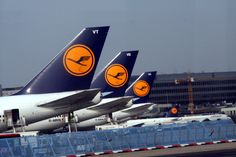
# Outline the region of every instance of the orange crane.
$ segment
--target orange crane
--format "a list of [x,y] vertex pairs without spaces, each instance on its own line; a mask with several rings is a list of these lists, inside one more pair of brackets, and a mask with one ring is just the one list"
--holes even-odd
[[189,110],[192,115],[194,113],[194,109],[193,96],[193,91],[192,82],[194,82],[194,78],[189,75],[187,79],[183,80],[175,80],[175,84],[179,84],[183,82],[187,82],[188,84],[188,98],[189,102],[188,107],[188,112]]

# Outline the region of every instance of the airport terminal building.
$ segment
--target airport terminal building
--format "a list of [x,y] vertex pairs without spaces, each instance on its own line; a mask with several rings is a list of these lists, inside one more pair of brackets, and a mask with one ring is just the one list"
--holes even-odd
[[[216,72],[212,73],[196,73],[166,74],[161,74],[157,76],[154,82],[154,85],[152,89],[149,101],[158,104],[182,104],[184,105],[189,103],[189,85],[188,78],[192,78],[191,84],[192,90],[193,101],[195,105],[213,103],[222,103],[220,102],[235,103],[236,101],[236,72]],[[4,95],[10,95],[18,91],[22,87],[17,87],[13,88],[6,88],[0,89],[0,94]],[[130,82],[134,81],[138,76],[132,76],[131,80]]]
[[[161,74],[157,76],[154,82],[154,86],[153,86],[149,101],[158,104],[166,104],[170,103],[175,104],[189,104],[189,86],[190,86],[188,78],[192,78],[191,82],[192,90],[193,101],[195,105],[206,104],[219,103],[223,102],[232,103],[236,103],[236,72],[215,72],[213,73],[196,73],[166,74]],[[133,81],[138,76],[133,76],[131,80]]]
[[0,85],[0,96],[8,96],[13,94],[19,91],[22,87],[14,87],[6,88],[2,88],[1,83]]

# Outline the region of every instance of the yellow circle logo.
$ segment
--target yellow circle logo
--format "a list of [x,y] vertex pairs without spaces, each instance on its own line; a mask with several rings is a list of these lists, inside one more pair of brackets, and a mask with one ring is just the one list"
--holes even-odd
[[142,97],[146,96],[149,92],[150,91],[150,87],[148,83],[146,81],[142,80],[138,81],[134,84],[133,89],[134,93],[138,96]]
[[178,111],[176,107],[173,107],[171,110],[172,115],[173,114],[177,114]]
[[65,69],[71,74],[75,76],[83,76],[89,73],[93,68],[95,63],[95,59],[94,54],[91,49],[84,45],[78,44],[79,45],[74,45],[67,49],[64,55],[63,62]]
[[105,79],[108,84],[113,87],[117,88],[122,86],[127,82],[128,78],[128,72],[126,68],[122,65],[118,64],[114,64],[110,66],[109,66],[106,71],[105,74]]

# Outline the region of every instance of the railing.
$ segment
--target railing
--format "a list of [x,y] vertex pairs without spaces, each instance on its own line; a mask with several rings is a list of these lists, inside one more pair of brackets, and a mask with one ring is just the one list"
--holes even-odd
[[149,127],[119,129],[100,131],[75,132],[73,133],[65,133],[49,135],[35,136],[17,138],[3,139],[0,140],[0,157],[17,157],[26,156],[34,157],[63,156],[71,154],[86,154],[96,152],[116,151],[121,150],[127,150],[139,148],[143,148],[159,146],[165,146],[179,144],[186,144],[202,142],[208,142],[222,140],[236,139],[236,125],[230,120],[220,120],[218,121],[195,122],[183,124],[177,124],[161,125]]

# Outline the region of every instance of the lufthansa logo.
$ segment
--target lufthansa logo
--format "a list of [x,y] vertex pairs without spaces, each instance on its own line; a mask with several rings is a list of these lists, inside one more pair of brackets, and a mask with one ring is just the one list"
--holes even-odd
[[123,65],[119,64],[114,64],[110,66],[109,66],[106,71],[105,74],[105,79],[108,84],[113,87],[117,88],[122,86],[127,82],[128,78],[128,72],[126,68]]
[[142,80],[138,81],[134,84],[133,89],[134,93],[138,96],[142,97],[146,96],[149,92],[150,91],[150,87],[148,83],[146,81]]
[[63,62],[65,69],[71,74],[75,76],[83,76],[88,74],[93,68],[95,63],[95,59],[94,54],[91,49],[84,45],[78,44],[79,45],[74,45],[67,49],[64,55]]
[[177,114],[178,111],[176,107],[173,107],[171,110],[172,115],[173,114]]

